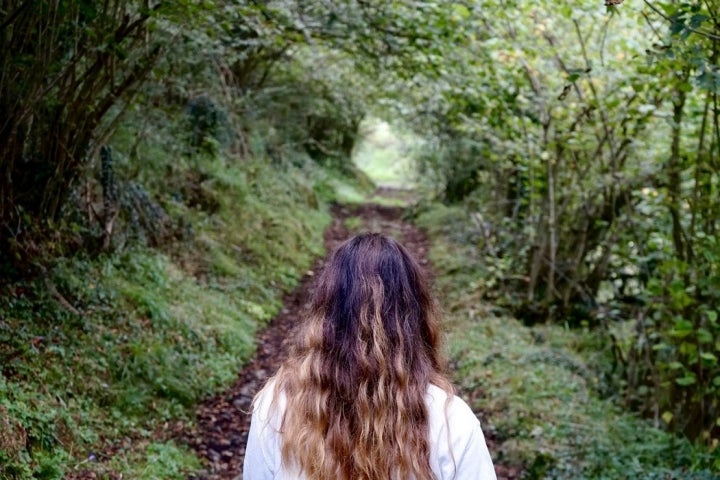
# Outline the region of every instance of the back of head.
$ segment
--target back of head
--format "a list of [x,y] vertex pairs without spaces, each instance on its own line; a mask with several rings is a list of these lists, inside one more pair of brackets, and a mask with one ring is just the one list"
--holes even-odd
[[291,357],[277,375],[276,388],[286,394],[287,402],[282,425],[283,463],[301,469],[307,478],[327,480],[433,479],[429,464],[428,415],[424,400],[428,385],[433,382],[451,392],[451,387],[443,373],[438,351],[439,337],[436,308],[421,270],[409,253],[392,238],[378,234],[363,234],[352,238],[338,247],[324,268],[313,296],[311,310]]

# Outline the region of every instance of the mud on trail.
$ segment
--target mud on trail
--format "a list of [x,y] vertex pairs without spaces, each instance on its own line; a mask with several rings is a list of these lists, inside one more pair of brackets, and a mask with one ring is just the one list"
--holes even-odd
[[[205,401],[198,409],[195,426],[191,430],[180,433],[178,440],[191,446],[206,463],[205,470],[190,478],[196,480],[242,480],[242,466],[249,427],[252,398],[264,384],[268,377],[274,373],[286,357],[295,327],[303,317],[313,288],[315,272],[323,267],[324,259],[320,259],[306,274],[297,288],[285,298],[283,309],[257,337],[257,350],[251,361],[245,365],[234,384],[225,391]],[[432,275],[431,268],[428,258],[429,240],[419,229],[402,219],[404,209],[371,204],[353,207],[337,206],[333,208],[333,221],[324,234],[326,251],[330,252],[355,232],[348,229],[347,224],[359,225],[358,230],[380,232],[394,236],[405,246],[426,270],[427,274]],[[520,473],[518,469],[495,465],[499,479],[513,480],[519,478]],[[495,440],[486,431],[486,439],[491,452],[495,451]],[[477,391],[468,393],[465,397],[477,395]]]

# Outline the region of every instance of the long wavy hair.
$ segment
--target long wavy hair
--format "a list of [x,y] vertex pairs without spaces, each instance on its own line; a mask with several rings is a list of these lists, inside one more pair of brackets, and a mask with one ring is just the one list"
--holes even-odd
[[274,378],[274,407],[281,394],[287,399],[281,423],[282,462],[288,470],[302,472],[309,480],[431,480],[435,478],[429,463],[429,422],[425,399],[429,383],[437,385],[450,394],[454,391],[445,373],[439,350],[438,310],[419,266],[404,247],[390,237],[379,234],[361,234],[341,244],[330,258],[319,278],[309,312],[289,358]]

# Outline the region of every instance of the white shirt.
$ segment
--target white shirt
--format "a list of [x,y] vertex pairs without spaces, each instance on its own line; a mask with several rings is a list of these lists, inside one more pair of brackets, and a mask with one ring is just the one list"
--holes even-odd
[[[490,455],[478,420],[467,404],[455,395],[447,406],[447,417],[445,409],[447,393],[437,386],[429,385],[425,400],[429,416],[430,466],[437,480],[497,480]],[[281,437],[279,429],[287,399],[280,397],[275,414],[269,411],[274,390],[270,384],[259,398],[253,411],[244,462],[243,475],[244,480],[303,480],[297,474],[285,471],[281,461]]]

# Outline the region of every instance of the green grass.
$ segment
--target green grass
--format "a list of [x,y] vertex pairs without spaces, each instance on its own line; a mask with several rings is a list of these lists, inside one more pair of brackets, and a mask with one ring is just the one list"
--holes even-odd
[[351,217],[346,218],[344,222],[345,227],[349,231],[353,233],[357,233],[363,230],[364,222],[361,217],[353,216],[349,216]]
[[530,328],[484,301],[484,279],[488,276],[469,241],[461,235],[447,234],[449,224],[456,231],[461,229],[458,210],[437,206],[420,215],[417,222],[429,231],[433,239],[431,258],[436,269],[438,294],[446,314],[447,346],[458,384],[475,409],[483,412],[485,430],[500,439],[500,447],[493,454],[497,462],[525,467],[526,478],[586,479],[704,479],[717,478],[712,469],[711,454],[621,409],[598,394],[598,366],[589,362],[598,360],[597,352],[591,350],[593,332],[567,329],[551,325]]
[[332,179],[329,184],[333,191],[336,199],[339,203],[346,204],[360,204],[366,201],[367,193],[353,184],[340,179]]
[[[264,161],[248,160],[241,165],[218,158],[202,162],[203,194],[217,201],[217,210],[210,212],[167,199],[167,210],[193,227],[192,239],[174,243],[158,251],[135,243],[113,254],[92,258],[80,256],[58,260],[46,281],[40,280],[7,286],[0,299],[0,473],[2,479],[28,478],[59,479],[73,469],[91,469],[101,476],[115,471],[127,478],[184,478],[200,465],[194,453],[154,435],[168,421],[191,421],[196,403],[231,382],[253,352],[255,332],[280,309],[282,294],[292,288],[314,259],[323,253],[323,232],[330,219],[325,202],[314,189],[325,177],[315,166],[285,166],[282,175]],[[124,443],[111,458],[100,458],[101,462],[87,460],[119,442]],[[62,306],[57,294],[73,307]],[[181,172],[189,166],[177,165]]]
[[107,466],[107,471],[119,471],[124,472],[124,477],[141,480],[169,479],[178,480],[185,480],[190,473],[198,471],[202,466],[193,453],[184,448],[177,445],[173,442],[161,443],[151,442],[144,446],[142,454],[125,457],[114,457]]

